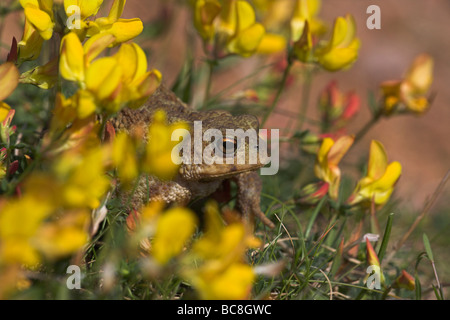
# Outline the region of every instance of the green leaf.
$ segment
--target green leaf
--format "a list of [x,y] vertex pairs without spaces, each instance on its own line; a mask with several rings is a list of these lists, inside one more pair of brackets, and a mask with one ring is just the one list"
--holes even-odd
[[381,244],[378,254],[378,256],[380,263],[380,265],[385,254],[386,250],[389,240],[391,232],[393,220],[394,213],[391,213],[388,218],[383,238]]
[[420,280],[417,274],[415,276],[415,296],[416,300],[421,300],[421,296],[422,292]]
[[423,241],[425,248],[427,254],[429,259],[433,262],[434,262],[433,254],[432,252],[430,243],[428,238],[426,234],[424,232],[423,237]]
[[313,225],[323,205],[327,199],[329,197],[325,196],[324,196],[316,207],[308,223],[305,233],[305,237],[306,239],[308,238]]
[[187,59],[174,84],[172,87],[172,91],[184,102],[190,104],[192,97],[192,90],[194,79],[194,75],[193,71],[194,65],[193,66],[194,59]]
[[438,288],[436,288],[436,286],[432,284],[432,287],[434,292],[437,299],[438,300],[443,300],[440,293],[439,292]]

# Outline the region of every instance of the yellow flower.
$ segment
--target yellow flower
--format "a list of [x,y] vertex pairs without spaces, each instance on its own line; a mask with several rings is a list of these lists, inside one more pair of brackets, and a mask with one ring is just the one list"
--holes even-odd
[[196,254],[204,259],[222,261],[225,263],[233,261],[237,262],[241,260],[246,250],[250,247],[258,247],[260,244],[259,240],[251,235],[249,231],[243,223],[234,223],[224,227],[217,202],[211,201],[205,205],[205,217],[206,231],[203,237],[196,241],[193,247],[193,250]]
[[199,293],[201,299],[208,300],[241,300],[248,299],[256,276],[252,268],[248,265],[241,263],[234,263],[221,272],[216,270],[209,270],[206,268],[201,269],[194,280],[194,285]]
[[[111,45],[112,46],[131,40],[140,34],[143,30],[143,23],[139,18],[125,19],[120,18],[123,12],[127,0],[115,0],[112,5],[108,17],[99,18],[94,21],[90,21],[88,25],[87,36],[91,37],[97,34],[110,34],[114,36],[115,40]],[[86,13],[91,13],[96,7],[91,4],[90,11]],[[97,6],[101,5],[100,1],[98,0],[93,3],[97,2]]]
[[284,50],[285,50],[287,44],[286,40],[283,36],[275,34],[266,33],[259,44],[257,48],[256,52],[260,54],[270,54],[280,52]]
[[415,289],[415,281],[414,277],[404,270],[402,270],[402,272],[400,276],[396,279],[393,285],[394,288],[403,288],[412,291]]
[[58,178],[60,185],[60,199],[64,205],[70,208],[86,208],[95,209],[100,205],[100,201],[106,192],[110,185],[109,180],[104,171],[104,150],[100,148],[96,148],[81,155],[71,152],[67,152],[60,157],[54,167],[56,177]]
[[25,61],[34,60],[39,57],[44,40],[39,33],[28,20],[25,20],[24,30],[23,35],[21,40],[18,44],[18,60],[19,64]]
[[38,231],[36,235],[36,247],[48,258],[53,260],[62,257],[66,256],[81,249],[87,242],[89,238],[87,231],[90,218],[90,212],[85,209],[82,210],[65,212],[63,215],[56,220],[43,224]]
[[16,263],[34,267],[40,260],[40,256],[37,250],[34,237],[42,222],[51,214],[53,207],[50,203],[33,195],[25,195],[23,198],[10,200],[4,204],[0,211],[0,263],[14,264]]
[[354,18],[348,14],[344,17],[338,17],[335,22],[332,34],[331,40],[316,50],[315,55],[319,64],[328,71],[335,71],[348,68],[357,60],[360,42],[356,35],[356,24]]
[[190,128],[184,123],[180,122],[172,124],[167,124],[165,112],[159,109],[154,115],[153,121],[148,130],[148,141],[142,166],[145,172],[154,175],[163,180],[170,180],[177,174],[179,166],[179,158],[173,159],[172,157],[178,155],[172,155],[172,151],[179,142],[177,141],[172,141],[172,134],[175,130],[180,129],[188,130]]
[[117,167],[118,175],[121,182],[127,187],[129,187],[131,182],[135,180],[138,176],[139,172],[138,162],[136,156],[136,151],[137,153],[135,142],[128,134],[124,132],[118,133],[113,142],[112,151],[112,161],[114,166]]
[[321,0],[296,0],[295,5],[293,16],[290,23],[291,27],[291,38],[294,42],[298,40],[301,36],[303,34],[306,21],[308,21],[310,30],[312,34],[319,34],[323,33],[325,28],[323,22],[316,18],[316,17],[320,10],[321,6]]
[[[11,62],[7,62],[0,65],[0,101],[5,99],[14,91],[18,84],[19,80],[19,72],[16,66]],[[1,120],[2,121],[5,119]]]
[[321,146],[319,150],[314,168],[315,176],[329,184],[329,194],[333,199],[337,199],[340,184],[341,172],[338,166],[340,161],[351,146],[354,140],[354,136],[343,136],[335,141],[330,138],[324,138]]
[[193,234],[197,224],[197,218],[193,212],[186,208],[179,207],[170,209],[164,213],[158,218],[155,235],[152,244],[151,252],[153,257],[161,264],[165,264],[172,258],[180,254],[186,243]]
[[291,18],[294,8],[295,2],[291,0],[253,0],[252,2],[254,5],[258,15],[262,16],[262,22],[265,27],[270,30],[279,31],[286,23]]
[[303,31],[301,36],[298,40],[294,42],[293,47],[293,53],[298,60],[305,63],[313,61],[313,44],[312,37],[309,26],[309,22],[306,20],[304,24]]
[[[21,199],[15,199],[7,201],[0,210],[0,265],[5,264],[19,264],[28,267],[35,267],[41,260],[42,255],[50,259],[54,259],[66,256],[82,248],[86,243],[88,239],[87,228],[90,215],[89,211],[85,210],[70,212],[65,212],[56,218],[51,217],[56,207],[52,199],[41,197],[40,190],[29,190]],[[51,196],[58,196],[54,194]]]
[[157,89],[161,81],[161,74],[157,69],[147,71],[147,59],[142,49],[137,44],[123,44],[117,53],[111,57],[105,57],[93,60],[114,41],[114,36],[107,34],[98,34],[89,39],[83,46],[75,33],[71,32],[62,39],[60,63],[60,72],[65,79],[77,82],[81,90],[78,94],[79,104],[79,118],[85,118],[96,111],[105,111],[109,113],[115,113],[125,106],[138,107]]
[[361,179],[349,200],[351,205],[363,202],[371,203],[372,201],[377,205],[382,205],[388,201],[393,191],[394,186],[400,177],[402,168],[400,163],[395,161],[389,164],[387,162],[387,156],[383,145],[379,141],[373,140],[371,141],[370,151],[367,176]]
[[53,33],[54,24],[53,17],[53,0],[20,0],[20,4],[24,9],[26,20],[38,31],[40,35],[44,40],[48,40],[52,37]]
[[217,25],[216,32],[218,38],[225,43],[225,47],[229,53],[236,53],[246,57],[252,55],[257,49],[265,33],[265,30],[262,24],[256,22],[255,12],[251,5],[246,1],[240,0],[231,0],[225,2],[222,8],[219,21]]
[[381,88],[383,95],[383,112],[388,115],[396,111],[404,111],[400,108],[403,106],[407,112],[412,112],[418,114],[424,113],[429,108],[429,100],[425,95],[428,91],[432,83],[434,62],[432,58],[426,54],[420,54],[414,61],[407,72],[403,80],[386,81],[381,84]]
[[4,102],[0,101],[0,122],[3,122],[5,120],[9,113],[11,109],[11,107],[7,104]]
[[79,83],[83,83],[85,78],[85,65],[90,61],[85,61],[84,55],[85,55],[82,44],[75,33],[71,32],[62,39],[61,43],[60,66],[60,72],[63,78],[67,80],[73,81],[77,81]]
[[233,223],[227,226],[224,226],[220,216],[219,209],[217,203],[210,201],[205,208],[205,226],[206,230],[203,236],[195,242],[191,251],[191,256],[199,267],[189,268],[185,272],[186,277],[190,280],[199,293],[202,299],[243,299],[248,298],[250,293],[255,276],[254,270],[248,265],[243,262],[246,249],[260,246],[260,241],[256,238],[252,236],[248,228],[242,223]]
[[[11,62],[6,62],[0,66],[0,123],[4,122],[10,114],[11,108],[8,104],[2,101],[5,99],[14,91],[18,84],[19,80],[19,72],[16,66]],[[0,132],[0,141],[3,141],[5,137],[2,136],[7,133]],[[3,131],[3,125],[0,124],[0,130]]]
[[194,5],[194,24],[199,33],[202,37],[207,45],[211,47],[216,59],[229,54],[237,54],[245,57],[249,57],[257,52],[262,53],[270,53],[285,49],[285,41],[280,37],[275,35],[267,34],[263,24],[256,22],[255,9],[245,0],[231,0],[225,1],[222,5],[216,0],[197,0]]
[[194,5],[195,5],[194,12],[194,25],[197,30],[203,39],[209,41],[213,38],[214,34],[214,21],[219,14],[221,10],[221,5],[219,1],[215,0],[197,0]]

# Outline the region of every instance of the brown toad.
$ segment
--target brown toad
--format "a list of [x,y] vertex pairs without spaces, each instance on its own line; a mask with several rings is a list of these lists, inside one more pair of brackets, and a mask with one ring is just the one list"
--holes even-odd
[[[172,181],[162,181],[155,177],[149,176],[142,177],[133,196],[132,203],[134,208],[140,207],[146,200],[153,201],[163,201],[167,203],[176,203],[180,205],[186,205],[192,200],[206,197],[217,191],[224,181],[231,180],[237,184],[237,196],[236,203],[238,211],[247,219],[252,219],[255,215],[266,225],[273,228],[274,224],[268,219],[260,209],[260,195],[262,187],[261,181],[256,170],[264,166],[258,156],[255,164],[250,164],[248,153],[250,147],[247,139],[244,146],[246,159],[235,159],[234,164],[218,163],[207,164],[203,162],[199,164],[193,164],[193,161],[186,161],[181,163],[178,173]],[[135,109],[123,109],[114,120],[112,124],[115,130],[131,132],[136,128],[148,127],[152,120],[155,112],[161,109],[165,112],[168,123],[173,123],[181,121],[188,123],[191,129],[191,136],[195,137],[193,131],[195,121],[201,121],[203,134],[209,129],[219,129],[223,134],[223,142],[224,146],[230,143],[235,144],[235,140],[230,140],[226,135],[226,129],[258,130],[259,124],[257,118],[249,115],[233,116],[225,111],[194,111],[178,99],[175,94],[161,85],[142,107]],[[231,155],[226,153],[228,149],[224,148],[223,156],[236,158],[243,154],[235,152]],[[202,141],[202,149],[212,142]]]

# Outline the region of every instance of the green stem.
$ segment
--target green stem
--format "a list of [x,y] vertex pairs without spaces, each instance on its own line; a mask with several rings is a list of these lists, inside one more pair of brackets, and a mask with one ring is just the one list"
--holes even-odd
[[356,142],[362,139],[367,133],[378,121],[382,116],[382,114],[383,113],[379,112],[375,114],[374,114],[371,120],[362,128],[360,130],[355,136],[354,144],[356,144]]
[[310,99],[310,95],[312,84],[312,70],[311,70],[307,67],[304,74],[304,82],[302,88],[302,94],[300,111],[299,116],[298,130],[300,133],[304,124],[308,107]]
[[292,61],[288,58],[288,64],[285,69],[282,78],[281,82],[275,97],[268,111],[265,115],[261,123],[261,127],[264,127],[265,124],[268,119],[273,112],[280,98],[287,81],[292,65]]
[[208,70],[206,82],[206,87],[203,100],[202,109],[203,109],[207,107],[210,96],[210,94],[212,83],[212,78],[214,71],[214,67],[217,63],[217,61],[215,60],[207,60]]

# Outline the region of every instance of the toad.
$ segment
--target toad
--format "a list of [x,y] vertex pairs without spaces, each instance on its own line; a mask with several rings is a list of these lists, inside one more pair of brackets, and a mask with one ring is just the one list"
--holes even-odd
[[[242,157],[242,153],[236,152],[236,140],[229,139],[226,135],[227,129],[258,130],[259,124],[256,117],[249,115],[232,116],[229,112],[216,110],[202,111],[194,111],[177,98],[175,94],[162,84],[141,108],[135,109],[124,108],[112,122],[112,125],[116,131],[123,131],[131,132],[136,128],[148,127],[152,120],[155,112],[162,109],[166,114],[167,123],[173,123],[182,121],[189,124],[190,130],[194,127],[194,122],[201,121],[203,133],[210,129],[219,129],[223,134],[223,157],[234,159],[233,163],[228,162],[208,164],[204,162],[198,163],[191,161],[182,161],[177,174],[173,180],[163,181],[151,175],[141,177],[132,199],[132,206],[137,209],[147,200],[186,205],[193,200],[208,197],[216,191],[227,181],[235,181],[237,188],[236,209],[243,215],[244,219],[253,221],[254,216],[258,218],[266,225],[273,229],[274,225],[260,209],[260,195],[262,187],[262,183],[258,174],[257,170],[265,165],[257,155],[257,161],[249,161],[248,151],[251,146],[248,140],[244,140],[244,154],[245,160],[237,161],[238,156]],[[203,148],[211,142],[202,141]],[[191,136],[195,135],[191,131]]]

